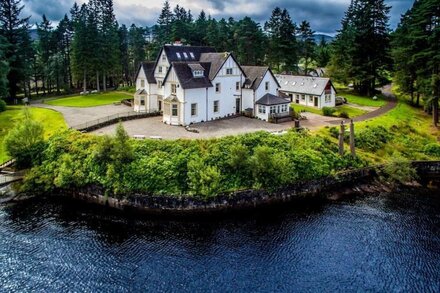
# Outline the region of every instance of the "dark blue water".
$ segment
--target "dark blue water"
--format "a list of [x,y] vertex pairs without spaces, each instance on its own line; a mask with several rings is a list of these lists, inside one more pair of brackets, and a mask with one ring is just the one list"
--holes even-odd
[[145,292],[149,291],[174,292],[241,292],[245,291],[278,292],[390,291],[405,292],[440,292],[440,195],[423,195],[397,194],[390,197],[376,196],[358,200],[321,205],[294,205],[274,210],[264,210],[245,215],[195,220],[168,220],[126,215],[101,208],[70,201],[36,200],[0,207],[0,292]]

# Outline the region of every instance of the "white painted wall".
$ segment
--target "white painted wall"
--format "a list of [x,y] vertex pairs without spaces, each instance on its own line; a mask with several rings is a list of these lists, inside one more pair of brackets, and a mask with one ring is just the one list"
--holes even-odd
[[[206,121],[207,113],[207,105],[206,101],[207,101],[206,95],[208,90],[205,88],[200,88],[196,89],[189,89],[185,90],[185,103],[183,104],[184,108],[184,125],[188,125],[192,123],[196,123]],[[191,115],[191,105],[196,103],[197,107],[197,111],[196,115]]]
[[[266,94],[269,93],[275,95],[277,95],[278,91],[278,86],[276,81],[270,73],[271,72],[267,71],[262,81],[257,89],[255,93],[255,97],[256,101],[255,102],[257,101]],[[265,86],[266,82],[269,82],[269,89],[267,90],[266,91]]]
[[[240,91],[236,91],[236,82],[244,83],[244,77],[238,65],[230,55],[220,70],[217,76],[212,81],[213,87],[208,89],[208,121],[236,114],[236,99],[240,97]],[[214,113],[214,101],[219,100],[219,109],[218,113]],[[226,75],[226,68],[233,68],[233,75]],[[219,93],[216,92],[215,84],[220,83],[221,89]],[[240,111],[242,109],[237,109]]]

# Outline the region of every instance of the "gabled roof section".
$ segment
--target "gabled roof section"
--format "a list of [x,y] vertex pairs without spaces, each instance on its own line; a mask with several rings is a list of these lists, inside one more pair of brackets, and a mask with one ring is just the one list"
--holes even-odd
[[212,47],[204,46],[200,46],[170,45],[165,45],[160,53],[158,58],[160,58],[162,51],[164,51],[167,57],[169,63],[176,62],[193,62],[200,61],[201,54],[206,53],[212,53],[217,51]]
[[147,82],[150,84],[155,84],[157,83],[155,77],[154,79],[154,74],[155,62],[142,62],[139,67],[136,75],[136,79],[137,79],[141,68],[143,69],[146,76]]
[[240,67],[242,68],[247,78],[246,79],[244,84],[245,88],[249,88],[254,90],[258,89],[266,74],[269,72],[279,87],[281,87],[277,80],[275,76],[272,72],[269,67],[265,66],[244,66]]
[[209,74],[209,79],[212,81],[217,75],[229,57],[231,57],[237,65],[240,70],[244,74],[243,70],[233,54],[228,52],[224,52],[222,53],[204,53],[201,55],[200,62],[206,62],[211,64],[211,68]]
[[329,78],[312,77],[306,76],[282,75],[275,75],[280,85],[280,90],[283,91],[298,93],[321,96],[324,91],[329,83],[334,88]]
[[[212,84],[209,79],[210,64],[208,63],[196,62],[192,63],[182,62],[173,62],[167,75],[164,80],[164,84],[173,68],[175,72],[179,81],[180,85],[183,89],[187,89],[204,88],[212,87]],[[197,68],[201,68],[204,72],[204,76],[200,77],[193,77],[193,69],[190,67]]]
[[267,93],[257,101],[256,100],[256,104],[269,106],[276,105],[285,104],[289,104],[290,102],[289,100],[282,98],[278,96],[272,95],[274,94]]
[[146,95],[147,93],[144,89],[140,89],[136,91],[135,94],[136,95]]

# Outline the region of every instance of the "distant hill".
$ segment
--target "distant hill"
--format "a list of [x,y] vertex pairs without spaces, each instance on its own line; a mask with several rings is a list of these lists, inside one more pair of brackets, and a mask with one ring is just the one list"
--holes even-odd
[[31,38],[31,40],[37,40],[38,38],[38,36],[37,29],[30,29],[29,32],[29,34]]
[[320,43],[322,38],[324,38],[327,43],[329,43],[333,41],[334,39],[334,37],[324,34],[314,34],[315,42],[315,43],[319,44]]

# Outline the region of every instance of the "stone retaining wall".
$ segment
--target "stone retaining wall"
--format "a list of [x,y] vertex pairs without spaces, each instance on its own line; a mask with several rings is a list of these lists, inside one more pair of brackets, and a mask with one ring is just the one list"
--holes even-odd
[[[372,167],[356,170],[348,171],[332,176],[316,180],[305,182],[301,182],[272,191],[264,190],[244,190],[226,194],[221,194],[215,197],[207,199],[191,196],[162,196],[143,194],[135,194],[121,200],[115,198],[103,196],[104,192],[102,188],[95,186],[90,186],[86,188],[63,190],[58,190],[58,194],[65,194],[75,198],[124,210],[136,210],[153,214],[167,214],[180,215],[218,212],[232,210],[241,210],[287,202],[297,199],[306,198],[327,199],[328,193],[339,192],[352,188],[353,192],[357,185],[358,186],[371,183],[377,176],[376,167]],[[440,161],[434,162],[412,162],[420,177],[425,177],[440,178]]]

